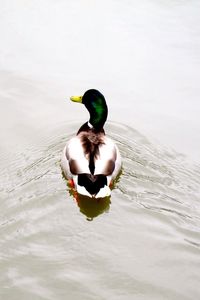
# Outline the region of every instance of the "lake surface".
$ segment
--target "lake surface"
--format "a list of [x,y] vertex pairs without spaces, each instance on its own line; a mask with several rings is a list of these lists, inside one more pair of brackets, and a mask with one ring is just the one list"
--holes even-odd
[[[130,300],[134,299],[141,300],[192,300],[200,298],[200,163],[199,155],[200,143],[200,84],[200,6],[199,1],[96,1],[83,0],[73,1],[17,1],[1,1],[0,20],[0,103],[1,137],[0,152],[0,300],[40,300],[44,299],[71,300]],[[69,101],[70,95],[83,93],[89,88],[97,88],[105,95],[109,109],[109,117],[105,127],[107,134],[116,141],[123,159],[122,172],[112,192],[111,198],[104,202],[84,200],[77,203],[62,174],[60,166],[60,157],[66,141],[75,134],[81,124],[87,120],[88,114],[83,106]]]

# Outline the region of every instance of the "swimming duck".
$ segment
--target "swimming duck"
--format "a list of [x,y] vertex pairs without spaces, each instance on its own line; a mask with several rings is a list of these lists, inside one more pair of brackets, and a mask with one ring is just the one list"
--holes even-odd
[[83,124],[78,131],[76,136],[70,139],[64,148],[61,160],[61,166],[64,174],[71,184],[79,194],[91,197],[100,198],[110,196],[111,192],[110,188],[114,180],[119,173],[121,168],[121,157],[118,148],[114,142],[109,138],[106,135],[103,127],[107,119],[108,111],[107,105],[104,96],[97,90],[91,89],[86,91],[83,96],[72,96],[70,99],[74,102],[78,102],[84,104],[90,115],[89,121]]

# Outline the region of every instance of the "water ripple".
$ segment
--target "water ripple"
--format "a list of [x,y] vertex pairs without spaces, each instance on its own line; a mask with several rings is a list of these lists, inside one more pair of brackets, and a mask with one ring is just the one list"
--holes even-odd
[[[149,262],[143,253],[144,243],[150,244],[151,254],[149,258],[153,265],[157,266],[160,275],[167,255],[169,261],[165,268],[175,266],[172,262],[175,256],[177,266],[181,265],[182,252],[187,254],[188,263],[193,264],[193,270],[195,277],[198,272],[195,266],[200,243],[200,219],[199,215],[200,175],[198,167],[189,163],[187,159],[171,150],[152,144],[143,136],[135,130],[125,125],[110,122],[106,127],[107,134],[115,140],[119,147],[123,160],[122,172],[116,183],[110,199],[102,204],[87,201],[83,199],[77,204],[62,175],[60,164],[61,153],[67,139],[74,135],[80,123],[76,122],[59,126],[46,140],[42,135],[38,147],[31,146],[24,152],[20,150],[10,162],[9,166],[1,169],[3,181],[0,188],[2,193],[0,224],[1,232],[0,244],[2,261],[1,266],[7,280],[7,287],[16,286],[19,296],[23,290],[30,296],[34,294],[40,298],[51,299],[55,298],[55,290],[52,291],[52,278],[56,279],[56,284],[63,286],[65,277],[71,286],[77,283],[76,276],[81,276],[83,283],[81,291],[88,287],[86,277],[91,282],[94,277],[85,271],[88,267],[97,266],[96,280],[106,284],[101,274],[102,265],[108,270],[126,277],[129,282],[138,282],[138,286],[144,286],[142,277],[134,281],[133,271],[138,263],[136,257],[133,261],[132,253],[147,266]],[[176,295],[175,289],[170,291],[166,289],[166,293]],[[167,247],[169,254],[163,254],[163,248]],[[155,288],[155,282],[150,281],[149,285]],[[121,271],[116,271],[115,264],[119,267]],[[112,281],[118,283],[118,276]],[[94,220],[92,224],[85,219]],[[38,295],[33,291],[38,288]],[[66,136],[65,128],[69,128]],[[138,264],[137,271],[141,270]],[[119,255],[120,260],[116,259]]]

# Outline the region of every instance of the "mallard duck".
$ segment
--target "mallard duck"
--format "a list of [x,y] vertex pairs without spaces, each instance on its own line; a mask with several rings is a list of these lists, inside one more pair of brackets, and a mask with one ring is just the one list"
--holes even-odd
[[84,104],[90,115],[89,121],[83,124],[78,131],[76,136],[70,139],[64,148],[61,161],[61,166],[64,174],[71,184],[79,194],[91,197],[102,198],[110,196],[111,192],[110,188],[114,180],[119,173],[121,168],[121,157],[118,148],[111,138],[107,137],[103,128],[104,125],[107,119],[108,111],[107,105],[104,96],[97,90],[91,89],[86,91],[83,96],[72,96],[70,99],[74,102],[78,102]]

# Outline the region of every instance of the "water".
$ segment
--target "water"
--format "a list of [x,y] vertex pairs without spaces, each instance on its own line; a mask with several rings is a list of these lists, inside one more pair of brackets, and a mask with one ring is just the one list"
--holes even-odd
[[[0,184],[0,300],[29,299],[67,299],[74,300],[117,299],[121,300],[140,299],[198,299],[200,295],[199,281],[200,253],[200,178],[198,150],[200,145],[199,107],[198,98],[200,94],[198,82],[200,57],[199,22],[199,3],[195,1],[177,1],[173,2],[157,1],[143,1],[139,4],[135,1],[111,1],[103,2],[95,1],[23,2],[18,0],[10,2],[1,1],[0,33],[2,46],[0,50],[0,101],[1,105]],[[99,88],[105,94],[109,108],[109,120],[105,128],[108,135],[116,141],[123,158],[123,169],[110,198],[106,203],[85,201],[76,202],[61,173],[60,158],[65,143],[89,116],[83,106],[69,102],[69,95],[82,92],[91,87]]]
[[1,191],[4,197],[1,203],[1,299],[67,299],[85,299],[106,299],[110,297],[121,299],[131,299],[135,296],[139,299],[198,299],[199,263],[199,228],[200,224],[199,209],[199,196],[200,174],[198,169],[187,164],[181,155],[155,147],[143,136],[132,128],[116,123],[107,124],[107,130],[116,141],[124,159],[123,172],[112,193],[111,202],[100,208],[98,201],[87,209],[88,203],[80,209],[70,194],[60,170],[60,155],[66,139],[65,129],[67,129],[69,138],[77,127],[77,122],[65,125],[53,130],[52,136],[40,142],[39,150],[36,145],[17,155],[8,168],[2,170],[4,181]]

